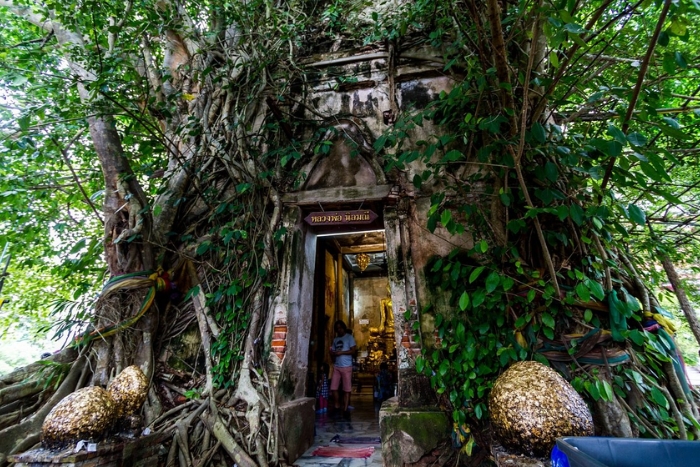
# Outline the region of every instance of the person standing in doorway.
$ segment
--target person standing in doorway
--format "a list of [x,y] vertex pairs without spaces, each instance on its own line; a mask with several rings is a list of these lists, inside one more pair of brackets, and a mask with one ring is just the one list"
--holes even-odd
[[[334,329],[337,336],[334,339],[330,351],[331,358],[334,358],[334,369],[331,381],[331,389],[336,416],[342,410],[342,414],[345,419],[350,419],[350,414],[348,408],[352,386],[352,358],[356,351],[356,343],[352,335],[347,332],[347,327],[344,322],[339,320],[334,325]],[[341,402],[339,390],[342,382],[342,402]]]

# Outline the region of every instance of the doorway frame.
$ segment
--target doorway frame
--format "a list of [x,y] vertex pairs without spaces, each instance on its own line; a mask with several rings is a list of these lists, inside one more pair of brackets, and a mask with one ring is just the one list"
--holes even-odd
[[[277,398],[280,403],[304,397],[308,389],[309,342],[311,338],[314,302],[314,280],[316,272],[316,250],[318,234],[303,221],[301,208],[326,204],[355,204],[368,201],[381,201],[384,205],[384,225],[390,292],[393,303],[397,357],[400,379],[402,370],[412,367],[412,357],[416,349],[412,348],[410,322],[417,317],[416,285],[410,255],[410,239],[406,219],[406,200],[400,200],[393,185],[376,185],[365,187],[345,187],[311,190],[287,194],[283,198],[283,225],[287,230],[276,296],[273,298],[271,318],[267,325],[272,349],[269,365],[276,382]],[[280,344],[279,334],[276,330],[285,328],[285,345]],[[406,320],[406,310],[411,310],[411,319]]]

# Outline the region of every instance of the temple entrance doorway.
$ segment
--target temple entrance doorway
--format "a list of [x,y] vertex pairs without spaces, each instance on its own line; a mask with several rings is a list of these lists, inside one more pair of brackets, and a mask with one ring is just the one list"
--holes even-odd
[[321,421],[333,421],[333,398],[329,392],[328,410],[323,411],[318,399],[323,392],[318,383],[325,367],[329,369],[328,385],[334,369],[330,349],[335,334],[333,325],[338,321],[343,321],[356,342],[357,352],[353,359],[351,403],[351,416],[353,421],[374,421],[381,402],[394,394],[397,364],[394,319],[388,273],[385,230],[381,229],[373,230],[356,230],[349,232],[318,234],[316,248],[316,264],[314,278],[313,313],[309,343],[308,384],[309,396],[317,398],[317,419]]

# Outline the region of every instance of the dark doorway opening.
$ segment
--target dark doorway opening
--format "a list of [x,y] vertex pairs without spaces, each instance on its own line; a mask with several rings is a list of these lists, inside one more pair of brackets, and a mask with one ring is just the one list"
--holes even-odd
[[[308,396],[317,398],[317,409],[321,410],[318,398],[320,394],[319,381],[325,362],[330,368],[328,384],[333,370],[333,360],[330,355],[330,347],[334,337],[333,324],[339,320],[344,322],[355,339],[357,352],[353,360],[353,383],[350,402],[352,421],[376,421],[377,412],[382,401],[393,395],[396,379],[396,348],[393,311],[388,276],[385,233],[383,229],[374,229],[349,232],[319,234],[316,247],[312,322],[309,342],[308,383]],[[329,393],[328,410],[317,413],[317,418],[322,421],[333,421],[333,397]]]

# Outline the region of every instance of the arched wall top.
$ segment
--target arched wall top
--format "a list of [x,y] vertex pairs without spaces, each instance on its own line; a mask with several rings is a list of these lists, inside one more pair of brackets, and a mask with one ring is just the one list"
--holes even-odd
[[309,174],[301,190],[313,190],[329,188],[356,187],[370,187],[386,183],[386,179],[382,169],[376,158],[371,142],[358,124],[351,119],[341,119],[327,131],[321,143],[328,146],[327,150],[318,152],[302,171]]

